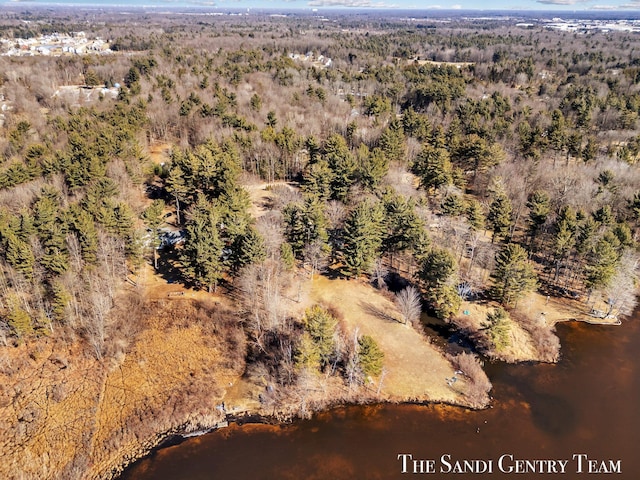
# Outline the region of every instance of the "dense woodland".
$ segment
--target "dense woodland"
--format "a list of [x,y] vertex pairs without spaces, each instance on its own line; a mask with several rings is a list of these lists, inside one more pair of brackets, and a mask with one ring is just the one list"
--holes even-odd
[[[322,274],[371,281],[378,289],[395,291],[406,322],[419,322],[420,299],[430,313],[446,320],[457,313],[462,300],[493,300],[504,306],[487,318],[488,339],[498,348],[505,315],[530,291],[607,305],[603,314],[629,315],[635,305],[640,219],[640,39],[630,33],[577,34],[498,23],[382,20],[374,17],[253,17],[241,18],[195,16],[183,22],[149,14],[132,30],[129,19],[112,17],[75,24],[62,17],[49,23],[33,12],[28,27],[11,13],[2,18],[2,35],[17,38],[79,28],[110,41],[113,55],[46,57],[0,57],[0,96],[6,106],[0,137],[0,350],[24,343],[36,344],[44,337],[82,344],[88,354],[101,361],[127,349],[132,326],[109,314],[127,279],[146,264],[175,271],[183,284],[212,292],[222,289],[242,302],[240,315],[247,335],[249,368],[285,387],[304,380],[314,369],[339,375],[350,385],[381,373],[383,360],[374,340],[364,335],[355,342],[335,332],[340,322],[330,310],[314,306],[301,318],[292,318],[280,307],[280,294],[295,282],[296,275]],[[121,85],[116,99],[102,94],[94,101],[71,100],[57,93],[61,85],[102,86]],[[250,216],[246,182],[270,184],[274,199],[258,220]],[[175,228],[184,231],[184,244],[161,249],[160,228],[169,212]],[[147,149],[156,144],[170,145],[168,162],[151,163]]]

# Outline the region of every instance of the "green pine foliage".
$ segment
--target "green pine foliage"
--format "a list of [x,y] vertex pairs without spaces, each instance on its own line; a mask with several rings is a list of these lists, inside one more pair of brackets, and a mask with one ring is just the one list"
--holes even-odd
[[291,203],[286,206],[283,211],[285,226],[285,238],[290,245],[296,258],[301,258],[305,247],[317,241],[324,243],[328,241],[327,223],[322,202],[315,198],[309,197],[302,203]]
[[306,311],[302,321],[304,332],[300,340],[296,357],[296,363],[300,366],[315,368],[322,368],[328,364],[335,352],[335,342],[334,337],[337,325],[337,320],[325,309],[318,305],[315,305]]
[[343,231],[343,243],[341,247],[342,273],[349,277],[356,277],[369,270],[374,261],[379,254],[383,241],[383,231],[384,213],[383,206],[379,203],[367,201],[357,205],[347,217]]
[[502,250],[496,255],[495,266],[492,276],[494,283],[491,290],[493,297],[498,301],[504,305],[513,305],[522,297],[536,288],[537,284],[537,277],[529,260],[526,250],[519,245],[511,243],[504,246]]
[[511,202],[505,193],[501,191],[496,192],[490,205],[486,220],[487,225],[493,230],[493,235],[492,240],[498,239],[503,240],[508,237],[512,223],[512,206]]
[[461,299],[455,288],[457,281],[457,274],[458,268],[457,263],[453,255],[447,249],[434,248],[426,254],[423,258],[420,269],[417,274],[420,281],[425,290],[425,298],[434,311],[437,317],[443,319],[449,319],[458,312],[461,304]]
[[183,273],[198,284],[205,287],[210,291],[215,290],[224,273],[223,261],[222,257],[224,244],[220,234],[220,215],[214,206],[201,195],[190,212],[185,228],[186,235],[185,244],[180,256]]
[[510,334],[511,330],[511,326],[508,313],[501,307],[499,307],[490,312],[487,313],[487,317],[485,322],[483,322],[482,327],[496,352],[501,352],[511,344],[511,339]]
[[370,376],[374,377],[380,375],[382,371],[384,363],[384,353],[380,348],[375,340],[370,335],[364,335],[358,339],[358,357],[359,363],[365,376]]

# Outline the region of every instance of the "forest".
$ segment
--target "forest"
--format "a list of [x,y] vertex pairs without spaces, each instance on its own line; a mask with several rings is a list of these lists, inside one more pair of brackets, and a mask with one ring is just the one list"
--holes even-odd
[[[15,10],[0,17],[0,35],[8,40],[81,30],[110,42],[110,54],[0,57],[0,354],[2,430],[21,432],[0,444],[6,479],[21,471],[29,478],[106,478],[139,452],[132,445],[153,445],[165,432],[210,424],[226,386],[243,379],[259,412],[304,416],[333,402],[376,401],[393,373],[393,357],[384,338],[356,328],[338,302],[317,301],[317,290],[337,281],[382,297],[394,312],[374,311],[430,342],[425,318],[437,318],[446,328],[461,332],[473,345],[470,352],[440,351],[464,378],[457,402],[476,407],[487,406],[490,385],[477,354],[509,361],[558,361],[560,345],[553,332],[552,315],[619,324],[636,306],[640,217],[640,40],[631,32],[577,34],[512,23],[456,19],[450,22],[342,15],[270,17],[119,15],[113,12],[85,18]],[[175,334],[176,351],[210,352],[189,360],[175,382],[187,381],[190,389],[174,406],[174,416],[149,423],[170,393],[158,391],[157,404],[128,405],[125,396],[117,402],[137,422],[111,430],[102,403],[116,371],[143,361],[142,345],[157,349]],[[70,374],[96,378],[82,410],[72,421],[43,411],[42,401],[63,405],[85,390],[72,380],[59,383],[59,377]],[[80,421],[74,447],[44,454],[39,438],[54,420],[58,426]]]

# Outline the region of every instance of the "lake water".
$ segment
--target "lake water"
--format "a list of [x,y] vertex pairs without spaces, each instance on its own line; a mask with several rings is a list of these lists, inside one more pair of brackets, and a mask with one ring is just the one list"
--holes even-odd
[[[620,326],[593,326],[575,322],[559,325],[558,331],[562,344],[562,358],[557,365],[507,365],[500,363],[487,365],[487,372],[494,385],[492,408],[477,412],[446,406],[390,405],[337,408],[308,420],[282,426],[258,425],[236,425],[159,450],[130,467],[122,476],[122,480],[237,479],[391,479],[412,476],[401,472],[403,466],[398,454],[411,454],[414,459],[433,459],[432,467],[423,462],[422,469],[434,468],[437,473],[418,475],[439,480],[451,479],[514,478],[529,480],[552,478],[573,479],[593,478],[640,479],[640,389],[638,379],[640,359],[640,316]],[[533,464],[535,459],[567,461],[564,473],[539,473],[550,469],[551,462]],[[459,465],[464,473],[452,473],[456,460],[482,460]],[[470,473],[490,466],[492,474]],[[622,474],[604,474],[605,469],[611,471],[620,467]],[[588,474],[590,465],[584,458],[597,461],[591,465],[594,473]],[[517,465],[523,469],[529,473],[513,473]],[[413,462],[407,462],[408,473],[413,472]],[[502,469],[511,473],[500,472],[499,461],[503,455]],[[580,466],[576,454],[585,455]],[[519,465],[515,460],[531,460]],[[560,463],[552,463],[560,472]]]

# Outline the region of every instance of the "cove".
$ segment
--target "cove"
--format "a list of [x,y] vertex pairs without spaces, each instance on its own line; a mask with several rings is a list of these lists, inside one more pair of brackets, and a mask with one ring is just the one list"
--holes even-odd
[[[574,322],[557,325],[562,345],[562,357],[557,365],[535,364],[507,365],[499,362],[485,365],[494,386],[492,408],[478,412],[442,405],[393,405],[347,406],[316,414],[311,420],[296,421],[287,425],[248,424],[241,426],[236,425],[159,450],[133,464],[121,476],[121,480],[238,479],[392,479],[415,476],[438,479],[520,478],[526,480],[552,478],[560,479],[607,478],[635,480],[640,478],[640,416],[638,409],[640,402],[639,367],[640,317],[637,313],[621,326],[597,326]],[[469,471],[441,473],[437,469],[444,454],[450,463],[478,460],[493,462],[492,474]],[[436,473],[401,473],[400,454],[410,454],[416,459],[433,459]],[[568,461],[565,474],[544,470],[519,473],[514,470],[517,460],[523,460],[523,468],[542,464],[536,460]],[[609,462],[619,461],[620,473],[608,470]],[[574,455],[584,455],[579,472]],[[499,459],[503,457],[504,471],[497,467]],[[594,460],[594,470],[590,473],[588,460]]]

